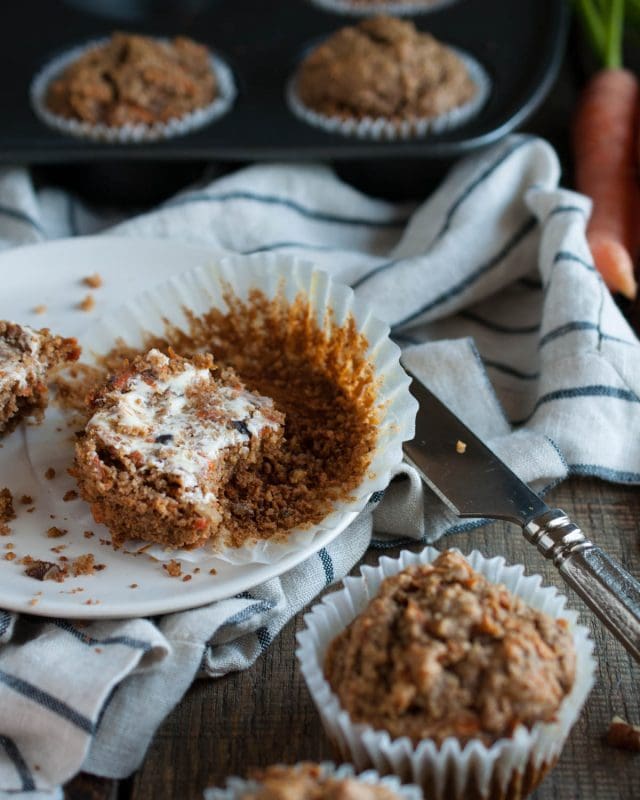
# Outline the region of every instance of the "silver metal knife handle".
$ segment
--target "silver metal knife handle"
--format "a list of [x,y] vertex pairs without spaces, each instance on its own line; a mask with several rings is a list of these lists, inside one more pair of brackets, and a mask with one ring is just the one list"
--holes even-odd
[[561,509],[553,509],[527,522],[523,529],[525,538],[536,546],[545,558],[552,560],[566,581],[636,660],[640,662],[640,583],[590,541]]

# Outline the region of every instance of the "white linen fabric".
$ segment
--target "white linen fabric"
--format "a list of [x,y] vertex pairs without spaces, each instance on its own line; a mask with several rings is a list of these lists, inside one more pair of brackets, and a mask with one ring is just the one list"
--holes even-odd
[[[542,491],[570,475],[590,475],[625,483],[640,483],[640,345],[593,267],[584,232],[590,208],[586,198],[558,187],[560,172],[555,153],[543,140],[517,134],[458,165],[438,189],[418,208],[401,207],[366,197],[339,181],[328,167],[303,165],[256,165],[173,198],[155,210],[109,228],[109,233],[167,237],[210,245],[214,252],[256,253],[271,250],[301,254],[346,283],[387,322],[404,349],[404,361],[524,479]],[[376,496],[352,526],[329,546],[290,572],[229,600],[155,619],[97,622],[81,627],[71,621],[20,616],[0,610],[0,796],[57,797],[60,785],[81,769],[103,776],[125,777],[139,766],[156,728],[198,675],[215,677],[250,666],[289,619],[327,585],[347,574],[371,543],[378,548],[397,541],[429,542],[482,521],[459,522],[407,467],[383,495]],[[26,171],[16,168],[0,172],[0,244],[6,248],[58,237],[102,231],[114,218],[94,213],[69,194],[49,189],[35,190]]]

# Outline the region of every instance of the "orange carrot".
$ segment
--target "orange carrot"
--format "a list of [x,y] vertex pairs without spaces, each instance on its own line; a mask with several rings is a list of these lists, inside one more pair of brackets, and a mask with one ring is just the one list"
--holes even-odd
[[637,124],[640,100],[640,87],[634,74],[622,68],[603,69],[592,77],[583,92],[576,111],[573,132],[573,143],[576,188],[593,199],[593,210],[587,229],[587,236],[595,264],[610,289],[632,299],[636,296],[637,288],[634,273],[640,206],[640,193],[636,164]]

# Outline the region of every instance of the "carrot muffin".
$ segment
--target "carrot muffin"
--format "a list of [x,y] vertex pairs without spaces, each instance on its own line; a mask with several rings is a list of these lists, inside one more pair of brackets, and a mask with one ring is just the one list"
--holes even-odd
[[90,503],[95,520],[108,526],[115,545],[136,537],[173,546],[197,547],[219,535],[224,527],[225,508],[219,491],[231,477],[274,451],[283,435],[284,417],[267,397],[247,391],[231,369],[218,370],[210,355],[185,358],[152,349],[110,380],[92,399],[92,415],[76,445],[75,473],[82,497]]
[[41,420],[48,401],[47,378],[50,370],[61,363],[74,361],[80,356],[80,350],[75,339],[51,335],[47,328],[38,330],[12,322],[0,320],[0,436],[12,429],[24,418],[30,417],[37,421]]
[[277,765],[253,772],[252,777],[258,784],[255,788],[243,790],[238,796],[238,800],[401,800],[399,795],[380,783],[366,783],[354,777],[338,777],[329,773],[318,764],[303,763],[295,766]]
[[130,125],[162,123],[181,118],[193,111],[208,106],[217,96],[218,88],[208,48],[184,37],[176,37],[171,42],[127,33],[114,33],[107,42],[90,48],[53,80],[48,87],[45,98],[46,107],[56,115],[94,125],[101,124],[111,127]]
[[433,563],[410,567],[383,581],[379,594],[355,620],[331,642],[323,665],[326,679],[351,719],[388,732],[393,739],[406,736],[415,744],[427,738],[439,745],[449,737],[455,737],[462,745],[473,739],[490,745],[503,737],[510,737],[520,723],[530,729],[537,721],[552,722],[575,681],[576,651],[565,619],[555,619],[530,607],[503,586],[491,583],[473,569],[462,556],[446,550]]
[[396,122],[436,117],[464,105],[476,95],[477,88],[461,58],[430,35],[417,30],[413,23],[386,16],[377,16],[340,30],[311,52],[303,61],[297,74],[296,93],[306,107],[327,117],[347,119],[382,118]]

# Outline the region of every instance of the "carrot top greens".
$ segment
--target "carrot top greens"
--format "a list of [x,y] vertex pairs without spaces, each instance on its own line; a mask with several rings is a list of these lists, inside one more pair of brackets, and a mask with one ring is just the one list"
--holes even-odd
[[640,0],[574,0],[574,4],[597,58],[603,67],[613,69],[622,67],[622,52],[625,17],[625,12],[629,10],[640,19]]

